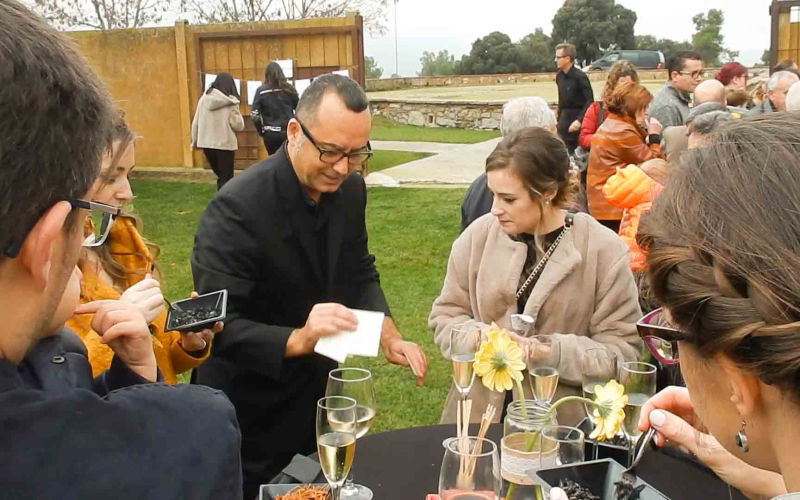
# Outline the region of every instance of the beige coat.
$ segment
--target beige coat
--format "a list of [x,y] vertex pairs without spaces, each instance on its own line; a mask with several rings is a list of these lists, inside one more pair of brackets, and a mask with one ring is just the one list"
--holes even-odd
[[[559,390],[555,398],[579,392],[581,383],[580,355],[589,348],[606,347],[625,360],[635,360],[641,348],[634,323],[641,317],[636,286],[630,268],[627,248],[617,235],[586,214],[579,213],[574,215],[574,224],[548,261],[525,306],[524,313],[534,317],[534,334],[552,334],[561,344],[561,355]],[[434,341],[446,359],[450,359],[450,330],[455,325],[469,321],[487,323],[495,322],[503,328],[510,329],[510,316],[517,312],[516,292],[527,253],[526,244],[513,240],[503,232],[495,216],[488,214],[472,223],[453,244],[441,295],[434,301],[428,324],[434,333]],[[500,409],[506,396],[502,393],[490,391],[476,378],[469,396],[473,401],[472,419],[477,421],[490,402]],[[559,408],[559,422],[575,424],[584,414],[583,405],[572,404]],[[455,423],[458,394],[452,386],[441,419],[442,423]],[[531,390],[527,374],[523,386],[529,399]]]
[[198,103],[191,129],[191,144],[193,149],[200,148],[206,148],[233,151],[239,149],[235,133],[244,129],[244,121],[239,109],[239,100],[232,96],[228,96],[214,88],[210,93],[202,95]]

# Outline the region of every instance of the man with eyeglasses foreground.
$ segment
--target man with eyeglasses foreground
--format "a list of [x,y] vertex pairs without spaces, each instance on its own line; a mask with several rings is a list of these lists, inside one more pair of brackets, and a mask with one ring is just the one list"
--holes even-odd
[[[76,265],[81,245],[101,245],[108,233],[106,229],[119,209],[90,201],[111,124],[112,103],[101,84],[67,40],[14,0],[0,1],[0,130],[0,265],[0,399],[0,490],[4,498],[113,498],[117,499],[240,498],[239,438],[234,409],[221,392],[193,386],[173,387],[152,383],[159,377],[147,324],[138,308],[119,301],[104,301],[81,305],[81,312],[95,313],[93,327],[116,353],[110,369],[93,380],[85,349],[76,335],[61,326],[74,312],[80,295],[80,275]],[[91,212],[95,228],[87,239],[84,222]]]
[[655,95],[650,106],[650,116],[660,122],[663,127],[680,126],[686,123],[690,110],[691,95],[702,80],[703,74],[703,63],[701,57],[698,53],[690,51],[680,51],[671,56],[667,62],[668,81]]
[[372,154],[368,143],[371,121],[368,99],[362,89],[351,78],[327,74],[315,79],[302,96],[287,129],[287,142],[274,154],[225,185],[209,205],[199,225],[191,261],[196,289],[200,292],[228,289],[228,310],[225,332],[215,340],[210,359],[195,371],[194,382],[222,389],[235,404],[243,434],[242,451],[246,499],[256,496],[258,485],[267,482],[298,453],[308,454],[315,450],[315,404],[324,393],[328,373],[337,363],[313,353],[318,338],[356,328],[356,318],[349,308],[386,312],[381,334],[381,347],[388,362],[411,367],[421,385],[428,366],[422,348],[403,339],[392,320],[367,243],[365,215],[367,189],[359,172]]

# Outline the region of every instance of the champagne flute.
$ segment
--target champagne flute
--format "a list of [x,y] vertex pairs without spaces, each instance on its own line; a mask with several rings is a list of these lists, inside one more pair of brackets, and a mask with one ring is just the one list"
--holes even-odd
[[450,346],[454,385],[463,401],[467,398],[473,384],[475,377],[474,368],[475,354],[480,347],[481,333],[479,327],[474,323],[465,323],[451,328],[450,337]]
[[541,429],[540,461],[542,469],[575,463],[579,463],[584,461],[584,432],[574,427],[559,425],[547,425]]
[[561,345],[550,336],[540,335],[531,336],[527,347],[528,351],[527,363],[532,385],[532,390],[535,400],[549,404],[556,393],[559,377],[558,369],[561,358]]
[[632,465],[635,444],[641,434],[638,425],[642,407],[656,392],[656,366],[648,363],[638,362],[624,362],[621,369],[621,382],[628,397],[628,403],[624,409],[625,415],[623,427],[629,442],[629,449],[628,466]]
[[339,396],[322,397],[317,403],[316,430],[318,454],[321,468],[331,489],[331,500],[340,500],[340,494],[342,486],[351,469],[355,449],[356,403],[355,399]]
[[[362,368],[349,367],[336,369],[329,372],[326,390],[326,396],[342,396],[350,398],[356,401],[356,417],[354,434],[358,439],[368,432],[376,412],[376,402],[373,378],[370,371]],[[350,473],[341,491],[341,498],[348,500],[369,500],[373,498],[373,493],[367,486],[354,484]]]

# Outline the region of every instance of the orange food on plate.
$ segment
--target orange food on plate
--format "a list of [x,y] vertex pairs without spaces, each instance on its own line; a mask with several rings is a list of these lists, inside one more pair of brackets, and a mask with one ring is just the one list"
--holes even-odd
[[284,495],[278,495],[275,500],[329,500],[330,498],[329,488],[326,486],[320,486],[302,485],[294,488]]

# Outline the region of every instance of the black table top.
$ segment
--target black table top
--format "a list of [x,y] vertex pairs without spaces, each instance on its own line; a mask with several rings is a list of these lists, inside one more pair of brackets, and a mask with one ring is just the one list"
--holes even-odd
[[[369,435],[358,439],[353,469],[355,482],[368,486],[374,491],[374,500],[424,500],[427,494],[437,492],[440,467],[444,453],[443,440],[456,434],[455,425],[425,426]],[[656,452],[652,450],[645,454],[637,469],[637,474],[654,487],[674,500],[685,499],[729,500],[729,488],[706,468],[675,453]],[[491,427],[487,437],[498,443],[502,435],[502,425],[496,424]],[[733,489],[733,498],[740,499],[745,498]],[[473,436],[477,430],[476,426],[469,431]]]

